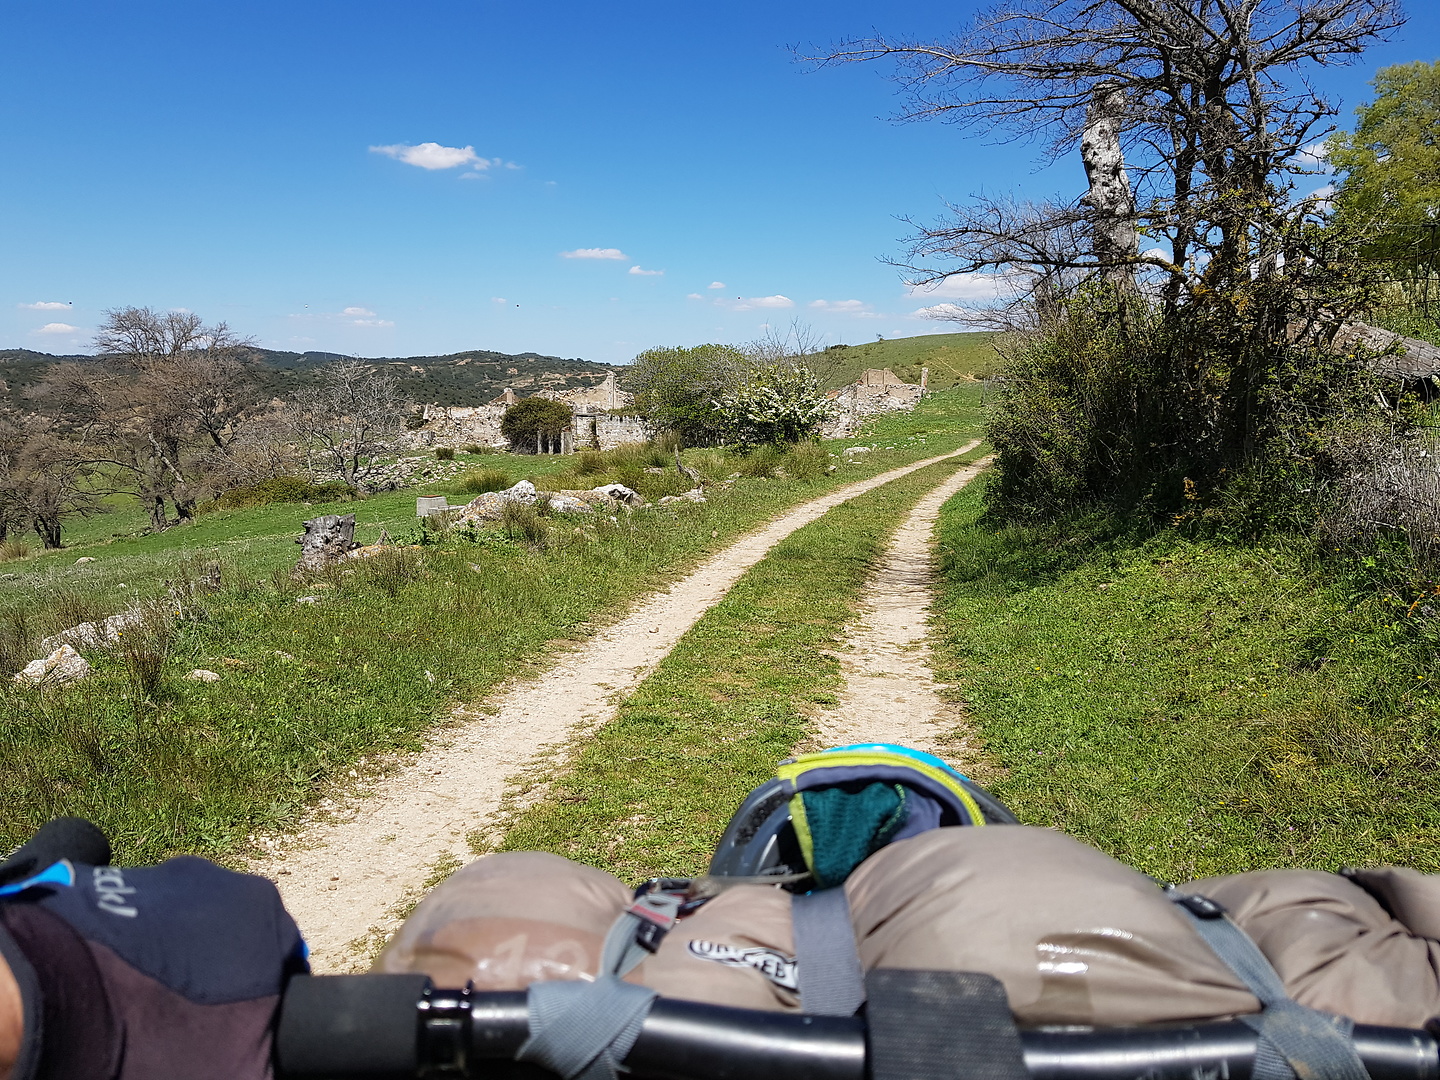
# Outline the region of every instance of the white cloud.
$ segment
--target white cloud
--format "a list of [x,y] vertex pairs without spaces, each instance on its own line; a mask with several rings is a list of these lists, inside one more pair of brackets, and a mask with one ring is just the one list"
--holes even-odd
[[829,301],[821,299],[813,301],[807,307],[819,311],[851,314],[858,315],[868,313],[870,306],[859,300],[855,299],[836,301]]
[[493,161],[475,154],[473,146],[459,147],[449,147],[432,141],[419,144],[397,144],[369,147],[371,151],[426,170],[442,170],[465,166],[480,170],[486,169],[499,162],[499,158]]
[[41,311],[49,311],[66,310],[71,306],[69,303],[49,301],[40,301],[32,303],[21,303],[16,306],[23,309]]
[[617,248],[582,248],[560,253],[561,257],[569,259],[610,260],[621,261],[629,261],[629,256]]
[[636,276],[663,276],[664,270],[647,270],[638,265],[634,265],[629,268],[628,274]]
[[63,335],[80,333],[80,328],[63,322],[51,322],[31,332],[38,335]]
[[741,311],[756,309],[781,309],[794,307],[794,301],[780,293],[771,296],[759,297],[737,297],[735,301],[727,301],[717,300],[715,303],[730,307],[734,310]]
[[713,290],[723,289],[726,288],[726,284],[717,280],[712,282],[707,288]]
[[497,304],[508,304],[508,299],[501,297],[492,297],[490,302]]
[[967,273],[952,275],[938,282],[919,284],[907,284],[906,295],[910,297],[978,301],[993,301],[1000,296],[1005,286],[1004,274]]
[[353,324],[359,326],[382,328],[394,327],[395,323],[390,320],[366,318],[358,318],[352,320]]
[[705,298],[701,294],[692,292],[692,293],[687,294],[687,299],[696,300],[701,300]]
[[376,313],[366,308],[358,306],[351,306],[342,309],[341,314],[345,316],[374,317]]
[[1294,156],[1292,160],[1298,165],[1305,168],[1318,168],[1326,172],[1332,171],[1326,160],[1327,140],[1318,140],[1301,148]]

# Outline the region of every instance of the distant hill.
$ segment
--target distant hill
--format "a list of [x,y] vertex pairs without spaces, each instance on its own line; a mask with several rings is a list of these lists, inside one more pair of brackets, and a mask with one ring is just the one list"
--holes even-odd
[[[474,405],[490,401],[509,387],[522,396],[544,389],[562,390],[595,385],[613,371],[624,369],[613,365],[576,358],[562,358],[533,353],[507,354],[485,350],[474,350],[439,356],[367,359],[367,363],[396,377],[404,393],[416,402],[449,405]],[[319,352],[296,353],[252,348],[257,377],[265,394],[279,397],[305,384],[319,367],[340,354]],[[0,379],[8,386],[8,396],[17,397],[41,381],[49,364],[61,361],[92,362],[93,357],[81,355],[56,356],[22,349],[0,350]]]
[[918,384],[922,367],[930,367],[929,388],[944,389],[971,378],[982,376],[995,366],[998,359],[993,343],[998,334],[991,332],[967,332],[963,333],[926,335],[878,341],[849,346],[834,346],[810,358],[809,362],[825,389],[834,389],[854,381],[863,370],[889,368],[904,381]]

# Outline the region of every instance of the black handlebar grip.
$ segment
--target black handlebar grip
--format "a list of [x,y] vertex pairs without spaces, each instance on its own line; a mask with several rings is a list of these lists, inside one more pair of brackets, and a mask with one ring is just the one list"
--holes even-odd
[[59,817],[45,824],[25,843],[0,864],[0,885],[20,881],[65,858],[73,862],[99,866],[108,865],[113,854],[106,835],[93,823],[79,817]]
[[290,980],[284,994],[275,1041],[276,1071],[281,1078],[415,1076],[418,1068],[419,1021],[418,1006],[430,982],[425,974],[369,974],[346,976],[295,976]]

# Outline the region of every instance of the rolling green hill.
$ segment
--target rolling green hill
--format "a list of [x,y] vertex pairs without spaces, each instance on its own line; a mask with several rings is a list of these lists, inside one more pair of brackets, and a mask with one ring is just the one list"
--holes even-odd
[[[510,387],[523,396],[544,389],[562,390],[594,385],[612,371],[624,370],[612,365],[575,358],[560,358],[533,353],[507,354],[485,350],[474,350],[446,355],[373,359],[368,362],[398,378],[402,391],[415,402],[448,405],[473,405],[488,402]],[[252,348],[255,376],[266,396],[282,396],[304,384],[322,364],[336,358],[338,354],[319,352],[295,353]],[[92,357],[80,355],[56,356],[22,349],[0,350],[0,398],[19,398],[42,380],[49,365],[61,361],[91,362]]]
[[918,383],[922,367],[930,367],[929,388],[943,389],[985,374],[997,364],[998,358],[992,343],[998,335],[992,331],[929,335],[878,341],[852,346],[834,346],[811,358],[810,362],[825,389],[833,389],[855,380],[863,370],[874,368],[889,368],[904,381]]

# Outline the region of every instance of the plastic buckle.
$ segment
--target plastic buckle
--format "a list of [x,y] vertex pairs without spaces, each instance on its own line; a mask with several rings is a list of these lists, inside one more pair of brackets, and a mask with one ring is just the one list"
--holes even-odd
[[1216,902],[1204,896],[1193,894],[1185,894],[1174,892],[1171,897],[1174,902],[1184,907],[1192,914],[1198,918],[1209,920],[1222,919],[1226,914],[1226,909]]

